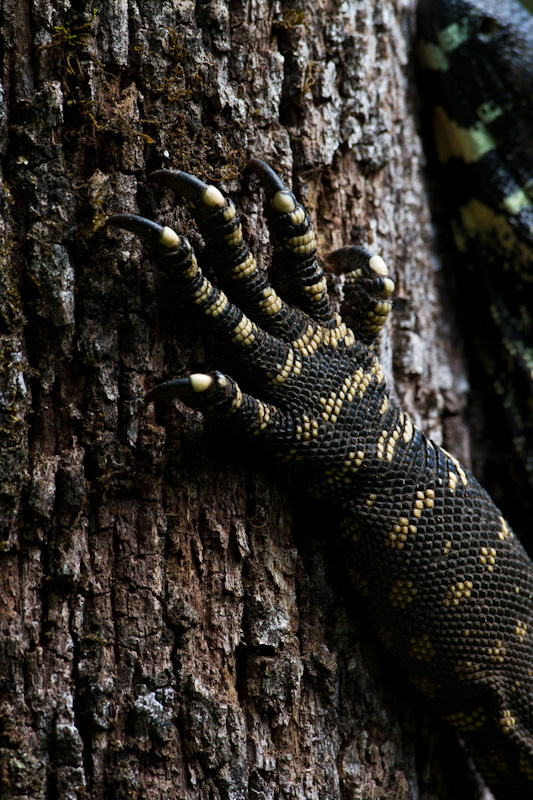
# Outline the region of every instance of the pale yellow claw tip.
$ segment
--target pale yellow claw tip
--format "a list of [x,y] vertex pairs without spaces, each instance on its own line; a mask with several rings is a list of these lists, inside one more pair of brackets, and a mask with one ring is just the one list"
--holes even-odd
[[182,240],[175,231],[173,231],[169,226],[164,226],[161,232],[160,239],[161,244],[167,247],[176,247],[180,245]]
[[278,191],[272,199],[272,205],[279,213],[292,213],[296,208],[296,202],[294,197],[290,191]]
[[193,391],[197,392],[201,392],[205,391],[211,387],[213,380],[209,375],[201,373],[196,373],[189,376],[190,385]]
[[381,256],[377,255],[373,255],[369,260],[369,265],[372,270],[377,274],[384,277],[388,276],[388,270],[386,265],[384,261]]
[[384,281],[384,291],[389,295],[393,293],[395,289],[395,284],[393,280],[387,277]]
[[202,195],[202,199],[203,203],[210,207],[223,206],[226,202],[224,197],[218,188],[210,184],[205,190]]

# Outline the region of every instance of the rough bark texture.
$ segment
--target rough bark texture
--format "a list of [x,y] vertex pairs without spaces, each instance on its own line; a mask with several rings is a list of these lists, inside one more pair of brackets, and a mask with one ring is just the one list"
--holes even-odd
[[82,3],[4,0],[1,13],[2,102],[0,109],[1,207],[0,552],[0,785],[2,798],[307,798],[379,798],[383,800],[477,797],[462,751],[445,725],[425,715],[422,704],[376,642],[344,580],[329,513],[294,495],[289,477],[252,450],[240,446],[180,403],[144,411],[142,393],[159,381],[199,368],[231,368],[213,343],[177,313],[173,299],[161,296],[152,268],[131,236],[104,227],[105,216],[121,209],[163,219],[198,240],[184,209],[145,181],[149,172],[164,165],[192,172],[239,196],[248,236],[264,266],[269,254],[257,185],[241,174],[246,158],[259,155],[280,171],[311,210],[324,252],[350,242],[365,243],[384,254],[399,284],[395,314],[382,343],[385,367],[406,407],[431,436],[468,461],[468,439],[460,418],[466,388],[452,317],[430,249],[429,218],[410,85],[409,46],[411,12],[409,0],[325,0],[298,4],[252,0]]

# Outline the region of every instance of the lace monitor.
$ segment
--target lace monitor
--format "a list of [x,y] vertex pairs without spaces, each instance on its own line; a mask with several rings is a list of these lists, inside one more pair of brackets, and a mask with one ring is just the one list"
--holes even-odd
[[497,443],[500,463],[507,461],[512,469],[513,450],[521,467],[512,474],[520,488],[519,497],[506,504],[517,524],[529,524],[530,508],[521,514],[514,509],[524,505],[533,485],[533,320],[528,312],[533,306],[533,179],[530,168],[533,163],[533,18],[514,0],[423,0],[418,4],[419,55],[423,93],[432,112],[439,169],[438,186],[453,219],[453,235],[458,249],[462,254],[460,282],[467,341],[475,343],[475,357],[481,362],[479,372],[489,376],[492,393],[500,407],[495,428],[505,416],[504,436]]
[[[350,552],[351,574],[384,643],[433,707],[457,728],[498,798],[533,798],[533,564],[491,498],[453,456],[427,439],[389,395],[373,345],[391,310],[394,285],[381,258],[360,247],[341,248],[328,258],[332,271],[345,274],[345,299],[339,316],[331,307],[324,273],[317,257],[315,236],[309,215],[270,167],[254,158],[248,167],[258,175],[266,194],[265,214],[291,297],[290,304],[277,293],[244,242],[236,206],[217,189],[186,173],[161,170],[150,176],[186,200],[204,236],[207,252],[225,291],[212,284],[202,272],[189,242],[168,228],[136,215],[114,215],[109,222],[139,235],[171,291],[208,327],[249,377],[256,394],[245,394],[231,377],[218,372],[194,374],[156,386],[146,397],[147,402],[177,397],[223,421],[229,427],[289,463],[307,491],[342,510],[341,535]],[[512,273],[526,286],[532,253],[526,164],[498,149],[498,131],[510,114],[527,145],[528,130],[521,131],[517,106],[494,106],[486,99],[472,120],[440,114],[452,136],[452,144],[442,145],[447,159],[464,156],[471,146],[481,177],[495,192],[485,210],[480,199],[463,215],[459,242],[501,267],[502,279]],[[479,17],[480,2],[425,2],[422,13],[426,66],[445,72],[449,62],[477,40],[488,45],[509,38],[506,15],[516,8],[509,2],[483,3],[483,16]],[[434,36],[424,19],[437,18],[437,8],[450,10]],[[484,158],[501,158],[497,171],[482,172]],[[507,171],[516,166],[517,189],[511,193]],[[493,258],[487,242],[495,232],[500,249]],[[510,326],[507,316],[521,307],[496,304]],[[513,330],[511,351],[519,353],[517,330]],[[482,154],[484,143],[494,140],[495,146]],[[523,254],[523,261],[514,263],[512,254]],[[492,188],[494,174],[501,185]]]

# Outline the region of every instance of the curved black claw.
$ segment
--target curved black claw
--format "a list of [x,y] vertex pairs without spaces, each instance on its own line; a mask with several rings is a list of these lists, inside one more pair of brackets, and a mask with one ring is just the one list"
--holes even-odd
[[138,235],[141,239],[149,248],[153,248],[161,244],[177,244],[181,241],[177,234],[169,228],[146,218],[140,216],[129,214],[115,214],[108,218],[106,224],[118,227]]
[[144,400],[146,404],[153,402],[175,398],[189,398],[198,393],[204,392],[213,386],[213,377],[207,374],[201,373],[196,373],[184,378],[177,379],[160,384],[156,386],[145,395]]
[[352,272],[358,269],[366,270],[385,277],[388,276],[388,270],[382,258],[366,248],[361,246],[353,245],[355,246],[346,246],[331,252],[324,258],[334,274],[340,275]]
[[195,203],[202,203],[210,208],[214,208],[227,205],[227,201],[217,187],[205,183],[201,180],[190,174],[182,171],[168,170],[157,170],[149,175],[148,179],[170,188],[181,196]]
[[293,194],[286,187],[281,179],[268,164],[261,160],[253,157],[247,164],[247,169],[255,173],[258,177],[269,198],[274,209],[280,213],[291,213],[297,208],[297,202]]
[[129,214],[116,214],[111,216],[107,219],[106,224],[122,228],[141,236],[149,231],[160,236],[163,229],[163,226],[149,219],[137,215]]

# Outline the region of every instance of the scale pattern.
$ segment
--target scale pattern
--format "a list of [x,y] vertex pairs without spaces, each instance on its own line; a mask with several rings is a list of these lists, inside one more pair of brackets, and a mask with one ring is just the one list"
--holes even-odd
[[508,424],[498,442],[500,463],[517,461],[520,467],[512,477],[519,487],[518,498],[504,499],[516,525],[530,525],[531,511],[525,502],[533,487],[533,321],[531,314],[533,302],[533,19],[516,0],[420,0],[418,8],[419,50],[423,96],[432,115],[436,154],[440,163],[439,188],[452,221],[453,234],[460,256],[458,264],[459,302],[463,316],[467,342],[474,346],[474,361],[479,363],[497,408],[497,423],[506,418]]
[[[457,265],[466,341],[474,347],[474,363],[480,365],[492,394],[500,402],[496,426],[501,429],[498,462],[514,464],[509,455],[513,450],[521,469],[513,472],[513,486],[504,499],[515,522],[529,530],[531,514],[528,498],[533,482],[533,320],[529,313],[533,305],[533,19],[516,0],[420,0],[418,7],[419,55],[422,95],[432,116],[435,151],[440,166],[439,185],[452,220],[453,235],[460,257]],[[514,720],[508,731],[514,736],[464,736],[484,775],[500,797],[533,797],[531,778],[531,670],[531,654],[516,649],[512,657],[501,638],[505,653],[497,652],[517,686],[520,715],[503,713]],[[487,635],[498,630],[502,622],[490,617],[480,604],[478,627],[484,626]],[[489,698],[479,707],[482,715],[495,710]],[[509,623],[512,614],[502,600],[503,625]],[[494,699],[499,703],[503,696],[497,691]],[[531,597],[532,585],[523,590]],[[495,584],[490,591],[500,591]]]
[[354,583],[365,600],[379,635],[416,686],[457,729],[477,757],[481,768],[502,797],[531,798],[533,791],[533,699],[531,666],[533,662],[533,565],[490,497],[456,459],[427,439],[388,395],[382,371],[371,345],[388,317],[394,285],[381,258],[361,248],[344,248],[330,257],[334,270],[347,272],[345,313],[351,328],[330,307],[324,274],[316,258],[315,235],[308,215],[271,169],[258,159],[250,163],[266,190],[266,213],[277,254],[298,304],[287,304],[276,292],[243,241],[240,220],[234,206],[219,190],[185,173],[162,171],[151,176],[186,198],[205,238],[207,251],[229,295],[206,279],[187,240],[168,228],[139,217],[117,214],[110,222],[140,235],[172,292],[198,316],[248,373],[258,396],[245,394],[229,376],[218,373],[197,374],[159,385],[147,395],[147,402],[176,397],[223,420],[227,425],[292,464],[306,490],[332,505],[345,516],[341,528]]

